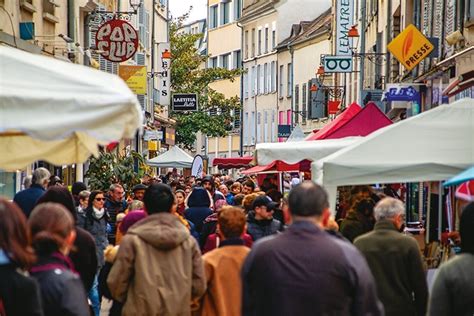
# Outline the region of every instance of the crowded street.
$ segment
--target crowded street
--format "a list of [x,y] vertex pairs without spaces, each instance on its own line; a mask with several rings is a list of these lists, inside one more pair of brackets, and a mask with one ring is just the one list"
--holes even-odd
[[346,316],[474,316],[474,0],[0,0],[0,316]]

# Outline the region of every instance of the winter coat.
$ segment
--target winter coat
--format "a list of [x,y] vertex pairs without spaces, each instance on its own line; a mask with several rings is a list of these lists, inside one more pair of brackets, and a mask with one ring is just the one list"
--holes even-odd
[[199,187],[193,189],[187,201],[188,207],[185,212],[185,217],[195,225],[196,231],[200,234],[203,226],[203,222],[207,217],[213,213],[210,208],[211,202],[209,195],[206,189]]
[[426,279],[420,249],[415,239],[399,232],[391,220],[381,220],[376,223],[373,231],[361,236],[354,241],[354,246],[358,248],[365,257],[371,270],[376,282],[379,297],[385,308],[385,314],[388,316],[402,315],[407,316],[416,315],[420,316],[426,314],[428,293]]
[[111,308],[110,308],[109,312],[109,316],[120,316],[122,312],[123,304],[115,299],[114,301],[109,289],[107,285],[107,279],[114,262],[116,258],[118,252],[119,246],[113,246],[109,245],[104,252],[105,264],[101,270],[98,277],[98,281],[99,297],[103,296],[108,299],[113,300]]
[[201,300],[199,315],[208,316],[237,316],[241,315],[242,286],[240,274],[243,263],[250,250],[249,248],[243,245],[243,240],[239,239],[228,240],[222,241],[220,247],[204,255],[203,257],[205,273],[207,281],[207,290]]
[[109,244],[115,245],[116,233],[116,218],[118,214],[124,212],[127,208],[127,204],[125,200],[123,200],[119,202],[112,201],[109,197],[107,197],[105,202],[104,207],[109,217],[108,221],[111,227],[110,231],[109,231],[107,236],[109,241]]
[[430,297],[428,315],[431,316],[451,315],[462,316],[474,316],[474,254],[470,253],[462,253],[442,265],[436,275]]
[[[202,254],[208,253],[209,252],[219,247],[220,247],[221,243],[222,242],[220,237],[216,233],[212,233],[214,234],[209,235],[203,248],[202,249]],[[248,234],[245,233],[242,237],[243,242],[244,240],[244,245],[249,248],[251,248],[253,243],[252,237]]]
[[247,233],[252,236],[253,240],[256,241],[261,238],[275,234],[279,231],[283,231],[283,226],[280,221],[275,219],[267,220],[259,220],[255,219],[255,211],[250,211],[247,217]]
[[76,270],[79,274],[86,292],[87,294],[92,287],[93,283],[98,268],[97,247],[93,236],[87,231],[80,227],[76,227],[76,238],[74,242],[74,249],[70,251],[69,256],[73,263]]
[[5,255],[3,251],[0,248],[0,303],[3,303],[3,307],[6,315],[42,316],[43,312],[41,304],[41,298],[38,284],[35,279],[27,276],[27,274],[18,269]]
[[352,242],[359,236],[365,234],[373,229],[373,223],[366,217],[362,214],[354,211],[349,212],[344,220],[342,220],[339,230],[343,236]]
[[209,235],[214,234],[216,231],[218,218],[218,214],[217,213],[213,213],[207,217],[203,222],[203,224],[200,236],[200,246],[202,250],[204,246],[205,245]]
[[67,315],[82,316],[89,316],[89,309],[85,292],[80,278],[73,270],[73,266],[70,260],[58,252],[46,257],[40,257],[36,265],[31,268],[30,273],[38,282],[41,292],[44,315],[51,316],[63,316]]
[[91,207],[86,210],[86,218],[84,222],[84,229],[90,233],[93,237],[95,241],[96,246],[96,250],[98,265],[98,269],[104,265],[104,250],[109,244],[107,236],[107,226],[109,219],[108,214],[105,212],[102,218],[98,219],[93,216],[93,211]]
[[32,184],[30,188],[23,190],[19,192],[15,195],[13,200],[22,210],[24,214],[28,217],[36,205],[36,203],[41,196],[45,193],[45,189],[41,186],[37,184]]
[[147,216],[140,224],[131,227],[122,240],[117,256],[109,275],[107,282],[113,298],[124,303],[122,315],[131,315],[135,316],[148,315],[190,315],[190,303],[192,299],[197,299],[205,292],[206,286],[201,256],[196,240],[190,235],[189,231],[176,216],[170,213],[160,213]]
[[265,238],[255,243],[245,261],[242,269],[243,297],[242,315],[262,316],[313,315],[348,315],[361,316],[370,315],[374,316],[383,315],[383,308],[377,298],[374,280],[365,260],[361,254],[348,242],[329,234],[314,224],[306,221],[295,221],[285,232]]

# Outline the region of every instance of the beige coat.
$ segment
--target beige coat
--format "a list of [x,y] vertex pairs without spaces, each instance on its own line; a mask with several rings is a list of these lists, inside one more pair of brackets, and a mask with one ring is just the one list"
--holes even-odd
[[108,277],[107,282],[112,295],[116,300],[124,303],[122,315],[144,316],[169,315],[178,316],[191,314],[190,307],[191,300],[200,297],[205,291],[206,287],[201,254],[196,242],[187,229],[174,214],[166,213],[160,213],[149,216],[130,228],[127,234],[122,240],[115,262]]
[[248,247],[239,245],[227,245],[213,250],[205,254],[203,257],[208,289],[201,300],[199,315],[208,316],[237,316],[241,315],[242,288],[241,277],[240,277],[242,265],[250,250]]

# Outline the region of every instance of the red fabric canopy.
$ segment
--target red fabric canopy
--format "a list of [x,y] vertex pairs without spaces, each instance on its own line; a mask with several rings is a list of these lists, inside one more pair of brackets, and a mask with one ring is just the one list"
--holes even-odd
[[282,161],[278,160],[270,163],[271,164],[260,166],[256,166],[243,171],[241,172],[244,174],[255,174],[267,172],[268,173],[275,172],[288,172],[309,171],[310,169],[311,161],[307,160],[304,160],[298,163],[294,164],[288,164]]
[[321,139],[326,139],[328,135],[332,133],[348,122],[354,116],[361,111],[361,107],[357,104],[353,103],[343,112],[332,121],[324,126],[324,127],[315,133],[314,132],[307,136],[305,140],[309,140],[309,141]]
[[214,158],[213,162],[213,166],[217,166],[220,169],[242,168],[248,168],[250,163],[253,159],[253,157],[251,156],[243,156],[245,157],[241,157],[219,158]]

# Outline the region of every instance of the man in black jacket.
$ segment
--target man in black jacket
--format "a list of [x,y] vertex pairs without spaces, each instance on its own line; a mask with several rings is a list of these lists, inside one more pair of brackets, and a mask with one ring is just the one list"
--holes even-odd
[[370,315],[375,316],[383,314],[383,308],[377,297],[373,277],[362,255],[348,242],[328,234],[323,228],[323,222],[327,220],[329,212],[327,194],[322,187],[308,181],[295,187],[289,194],[289,208],[294,222],[285,232],[265,238],[255,244],[245,262],[242,270],[243,286],[243,315],[283,315]]

